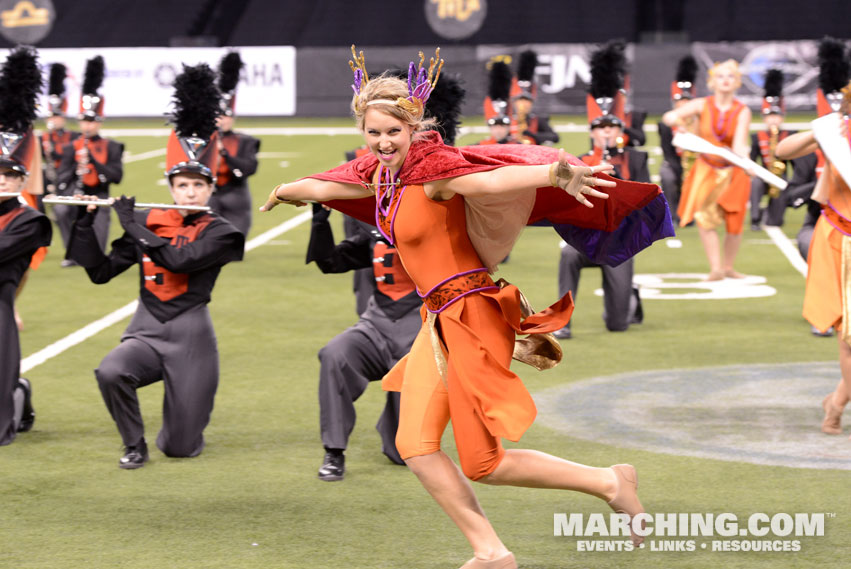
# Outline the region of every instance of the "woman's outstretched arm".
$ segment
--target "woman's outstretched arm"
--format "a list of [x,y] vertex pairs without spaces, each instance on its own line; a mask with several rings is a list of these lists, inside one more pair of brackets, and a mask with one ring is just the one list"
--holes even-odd
[[511,165],[484,172],[480,172],[428,183],[426,187],[427,194],[431,199],[446,200],[457,194],[472,197],[488,196],[497,193],[508,193],[548,186],[560,187],[588,207],[594,207],[585,196],[607,199],[608,195],[595,188],[615,187],[616,183],[595,177],[596,172],[611,173],[614,167],[606,163],[596,166],[581,166],[569,164],[565,152],[560,149],[558,162],[542,165]]
[[305,178],[294,182],[278,185],[271,193],[266,203],[260,207],[260,211],[269,211],[279,204],[284,203],[299,206],[305,205],[309,201],[317,202],[340,199],[357,199],[373,195],[372,190],[361,185],[321,180],[313,178]]
[[775,152],[777,158],[787,160],[797,158],[814,152],[818,147],[813,131],[811,130],[790,135],[778,143]]

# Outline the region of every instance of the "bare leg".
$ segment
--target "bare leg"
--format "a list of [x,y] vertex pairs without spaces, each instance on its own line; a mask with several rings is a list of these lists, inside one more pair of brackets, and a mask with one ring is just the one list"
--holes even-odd
[[720,241],[716,230],[710,229],[699,228],[699,234],[710,265],[710,272],[707,280],[719,280],[723,279],[723,275],[720,251]]
[[727,233],[725,238],[724,247],[724,253],[723,268],[725,276],[733,278],[743,278],[744,275],[735,271],[734,268],[735,261],[742,241],[742,234],[735,235],[733,234]]
[[595,468],[565,460],[539,451],[522,449],[507,449],[503,459],[492,473],[479,481],[487,484],[570,490],[586,493],[608,501],[614,497],[617,490],[617,479],[611,468]]
[[840,338],[839,341],[839,358],[842,378],[833,394],[833,406],[843,409],[851,397],[851,347]]
[[481,559],[494,559],[506,554],[508,551],[497,535],[482,509],[468,480],[454,462],[442,451],[406,459],[406,463],[425,488],[446,513],[459,528],[470,543],[476,556]]

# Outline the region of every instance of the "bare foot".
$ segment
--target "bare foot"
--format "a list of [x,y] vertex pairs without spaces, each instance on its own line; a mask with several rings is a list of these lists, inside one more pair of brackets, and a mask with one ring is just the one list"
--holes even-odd
[[743,274],[738,272],[733,269],[726,269],[723,273],[725,277],[729,278],[740,279],[745,278],[746,275]]
[[709,275],[703,280],[708,281],[720,281],[724,279],[724,273],[721,271],[710,271]]

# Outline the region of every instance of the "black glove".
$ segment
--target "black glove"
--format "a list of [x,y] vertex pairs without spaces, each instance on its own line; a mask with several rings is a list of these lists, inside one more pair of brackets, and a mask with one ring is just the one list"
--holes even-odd
[[330,211],[324,207],[319,203],[312,203],[312,212],[313,216],[312,219],[314,222],[323,222],[327,221],[330,215]]
[[135,197],[127,197],[123,195],[121,197],[114,200],[112,207],[115,211],[118,217],[119,221],[123,228],[127,229],[129,224],[133,224],[136,223],[135,216]]
[[78,227],[91,227],[93,224],[96,212],[88,212],[88,206],[76,206],[76,210],[75,225]]

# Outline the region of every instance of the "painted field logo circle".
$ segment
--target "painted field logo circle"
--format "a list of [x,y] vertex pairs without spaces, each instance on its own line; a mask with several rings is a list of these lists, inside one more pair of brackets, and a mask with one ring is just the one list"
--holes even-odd
[[595,378],[549,389],[534,394],[540,424],[562,432],[568,436],[600,443],[666,454],[789,467],[851,470],[851,443],[847,435],[830,436],[821,432],[823,397],[834,389],[840,370],[837,362],[800,362],[783,364],[736,365],[705,368],[648,371]]

